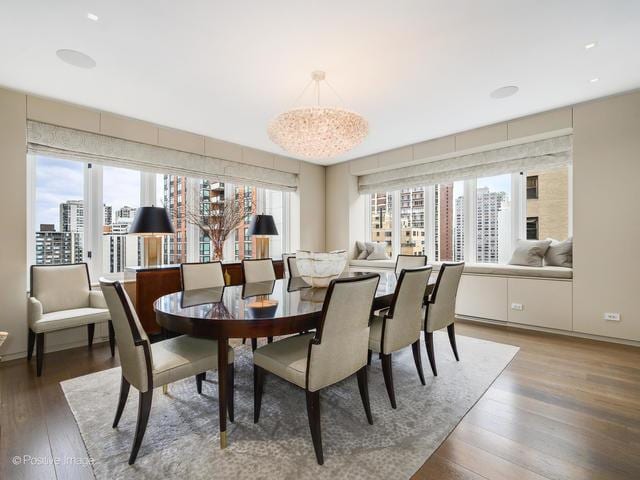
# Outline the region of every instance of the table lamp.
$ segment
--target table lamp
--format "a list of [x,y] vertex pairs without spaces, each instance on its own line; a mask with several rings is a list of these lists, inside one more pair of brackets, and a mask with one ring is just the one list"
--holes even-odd
[[175,231],[168,214],[165,208],[151,206],[149,207],[141,207],[137,209],[136,215],[127,233],[141,235],[144,239],[144,266],[147,267],[161,265],[162,236],[175,233]]
[[273,216],[262,214],[260,215],[254,215],[248,229],[248,235],[256,236],[256,258],[260,259],[269,257],[269,236],[274,235],[279,235],[274,221]]

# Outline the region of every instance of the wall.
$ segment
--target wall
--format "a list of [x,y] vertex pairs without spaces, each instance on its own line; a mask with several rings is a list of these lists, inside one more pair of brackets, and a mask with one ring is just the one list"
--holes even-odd
[[364,197],[359,195],[357,187],[357,177],[350,174],[348,164],[344,163],[326,167],[326,215],[325,242],[327,251],[338,250],[348,250],[353,257],[355,246],[355,241],[364,239],[365,223],[365,216]]
[[[640,237],[640,217],[638,197],[638,183],[640,179],[640,91],[579,105],[574,108],[574,165],[573,169],[574,229],[574,330],[593,334],[640,340],[640,279],[640,252],[638,248]],[[603,312],[620,312],[621,322],[603,321]]]
[[[26,301],[27,269],[27,240],[26,235],[27,201],[26,120],[30,119],[52,124],[180,150],[298,174],[299,188],[292,202],[292,247],[324,251],[325,225],[325,167],[231,143],[169,128],[138,120],[0,88],[0,163],[3,175],[11,180],[5,183],[0,191],[2,205],[11,206],[0,210],[0,224],[12,227],[4,229],[0,251],[0,281],[3,287],[0,291],[0,329],[11,333],[0,351],[4,361],[25,355],[27,338]],[[46,335],[45,350],[50,351],[86,344],[86,329],[82,328]],[[96,330],[96,342],[106,337],[106,327],[100,325]]]

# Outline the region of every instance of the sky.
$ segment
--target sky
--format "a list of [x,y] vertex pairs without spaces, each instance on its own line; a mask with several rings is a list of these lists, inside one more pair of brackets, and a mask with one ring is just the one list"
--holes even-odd
[[[59,232],[59,205],[68,200],[82,200],[84,187],[83,172],[85,163],[38,156],[35,163],[36,181],[36,196],[35,227],[39,230],[39,224],[50,223],[54,224]],[[139,205],[140,199],[140,173],[135,171],[111,167],[103,167],[103,198],[105,204],[113,206],[114,211],[125,205],[135,207]]]

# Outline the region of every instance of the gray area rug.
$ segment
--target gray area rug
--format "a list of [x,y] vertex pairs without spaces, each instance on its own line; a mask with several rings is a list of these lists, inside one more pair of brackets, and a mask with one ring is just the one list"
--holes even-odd
[[410,347],[394,355],[393,365],[398,410],[391,409],[385,388],[380,363],[375,356],[369,371],[369,387],[374,426],[367,424],[355,376],[321,392],[322,431],[325,465],[317,466],[308,426],[304,392],[272,375],[266,377],[260,424],[253,424],[252,354],[249,346],[236,347],[236,363],[235,424],[228,423],[229,447],[219,450],[217,387],[216,372],[209,373],[201,395],[197,395],[194,378],[170,384],[169,396],[156,389],[147,430],[135,466],[128,466],[127,462],[135,429],[138,395],[133,387],[118,429],[111,428],[119,391],[120,369],[116,368],[65,381],[61,385],[80,429],[97,479],[232,478],[270,479],[333,478],[402,479],[410,477],[439,446],[517,353],[517,347],[460,336],[457,337],[461,362],[455,362],[445,333],[436,332],[434,339],[439,376],[432,377],[422,342],[423,364],[427,385],[420,385]]

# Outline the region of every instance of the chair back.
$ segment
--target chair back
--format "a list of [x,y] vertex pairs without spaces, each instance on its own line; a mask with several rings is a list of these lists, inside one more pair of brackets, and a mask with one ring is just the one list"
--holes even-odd
[[309,348],[306,386],[309,391],[315,391],[335,383],[353,374],[366,365],[369,337],[369,321],[380,276],[376,274],[368,274],[355,277],[332,280],[328,288],[323,306],[321,320],[315,336],[311,341]]
[[455,309],[457,293],[460,279],[464,269],[464,262],[446,263],[441,265],[435,287],[427,305],[425,328],[427,332],[433,332],[443,328],[453,323],[455,319]]
[[221,261],[215,262],[189,263],[182,263],[180,266],[182,290],[190,290],[210,288],[225,287],[225,281]]
[[110,313],[115,333],[117,346],[123,375],[127,381],[141,392],[145,392],[153,387],[152,374],[153,364],[148,336],[142,327],[129,297],[120,282],[100,279],[101,288]]
[[390,309],[383,320],[381,346],[383,354],[388,354],[410,345],[417,341],[420,337],[424,312],[422,308],[427,284],[432,271],[432,267],[422,266],[422,267],[402,270],[394,294]]
[[295,254],[283,254],[283,259],[285,266],[286,271],[289,278],[296,278],[301,277],[297,265],[297,259]]
[[427,256],[423,255],[411,255],[399,254],[396,259],[395,269],[395,273],[400,274],[403,269],[422,267],[427,265]]
[[89,294],[91,290],[88,267],[86,263],[63,265],[31,265],[30,296],[35,297],[42,305],[43,313],[89,307],[90,303]]
[[275,271],[271,257],[266,259],[246,259],[242,261],[242,266],[244,281],[246,283],[250,283],[267,281],[276,280]]

